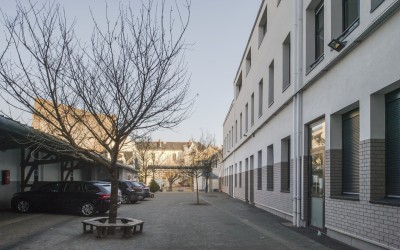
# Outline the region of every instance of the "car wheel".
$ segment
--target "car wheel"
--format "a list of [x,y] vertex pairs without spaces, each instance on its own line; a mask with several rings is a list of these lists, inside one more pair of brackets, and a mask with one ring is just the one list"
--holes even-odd
[[31,207],[31,205],[29,201],[25,200],[19,200],[16,205],[16,210],[21,213],[25,213],[30,211]]
[[95,208],[93,204],[89,202],[85,202],[85,203],[81,205],[80,211],[82,215],[86,216],[90,216],[94,214],[95,212]]
[[122,195],[121,199],[121,203],[124,204],[130,203],[128,201],[128,196],[126,195]]

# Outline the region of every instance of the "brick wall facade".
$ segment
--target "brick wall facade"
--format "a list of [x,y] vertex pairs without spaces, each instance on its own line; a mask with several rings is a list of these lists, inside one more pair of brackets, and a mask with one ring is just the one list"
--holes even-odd
[[370,203],[375,200],[384,198],[385,178],[385,144],[384,140],[365,140],[360,143],[360,191],[359,200],[351,200],[341,199],[339,191],[341,184],[341,154],[340,150],[328,150],[326,153],[326,189],[325,212],[325,225],[328,230],[332,230],[350,236],[356,239],[374,244],[381,247],[397,249],[400,248],[400,207],[396,206]]
[[[273,190],[267,190],[267,166],[263,166],[262,177],[262,190],[255,190],[255,200],[256,206],[282,217],[291,220],[293,211],[292,193],[293,187],[292,177],[290,180],[290,192],[281,192],[281,171],[283,167],[287,166],[287,162],[283,163],[275,163],[273,166],[273,179],[274,177],[273,186]],[[293,175],[293,171],[291,166],[290,168],[290,172],[291,178]]]

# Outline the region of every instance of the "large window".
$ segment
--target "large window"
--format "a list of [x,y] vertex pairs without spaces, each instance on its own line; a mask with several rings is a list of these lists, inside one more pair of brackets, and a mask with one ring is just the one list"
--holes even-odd
[[290,190],[290,141],[290,137],[287,138],[282,140],[281,143],[281,188],[281,192],[289,192]]
[[[325,20],[324,9],[324,0],[311,0],[306,8],[305,23],[305,42],[306,50],[305,57],[306,61],[307,71],[312,70],[317,64],[323,60],[324,50],[325,45],[324,36],[324,24]],[[338,9],[341,9],[341,0],[334,0],[331,5],[339,5]],[[333,24],[339,23],[339,27],[341,24],[340,17],[335,14],[336,21],[331,23]]]
[[267,190],[272,191],[273,191],[274,187],[274,176],[273,165],[274,161],[273,154],[273,145],[269,145],[267,149]]
[[260,22],[258,27],[259,39],[259,45],[261,44],[264,38],[267,31],[267,10],[268,10],[267,6],[266,6],[262,16],[260,20]]
[[269,67],[269,78],[268,95],[268,105],[271,106],[274,102],[274,61],[272,61]]
[[255,125],[254,124],[254,92],[251,96],[251,126]]
[[258,109],[259,111],[258,114],[260,118],[263,114],[263,81],[262,79],[259,83],[259,102]]
[[359,195],[359,161],[360,131],[360,123],[359,110],[357,109],[343,115],[342,118],[342,161],[343,175],[342,190],[343,194],[352,195]]
[[315,10],[315,60],[323,56],[324,52],[324,5],[322,1],[317,7]]
[[245,134],[248,130],[248,103],[246,103],[245,108]]
[[284,91],[289,87],[291,80],[291,73],[290,75],[291,69],[291,54],[290,56],[291,51],[290,46],[291,46],[290,39],[290,34],[288,34],[283,43],[282,57],[283,61],[282,66],[282,80],[283,78],[282,87],[282,91]]
[[242,188],[242,161],[240,161],[239,164],[239,188]]
[[251,49],[250,49],[246,57],[246,75],[248,74],[251,68]]
[[239,123],[240,129],[239,128],[240,131],[240,137],[241,139],[243,134],[242,125],[242,113],[240,113],[240,120],[239,121],[240,125]]
[[236,119],[235,124],[235,143],[237,143],[238,139],[238,122]]
[[234,178],[235,186],[236,188],[237,186],[237,182],[238,184],[237,179],[237,164],[235,164],[235,172],[234,176],[235,180]]
[[234,143],[234,128],[232,125],[231,130],[231,146],[233,149]]
[[345,31],[350,27],[351,27],[354,22],[358,20],[359,16],[359,0],[343,0],[342,4],[343,8],[343,31]]
[[260,151],[262,150],[258,151],[258,161],[257,178],[257,189],[260,190],[262,189],[262,151]]
[[236,83],[236,97],[237,99],[239,95],[242,88],[242,74],[241,72]]
[[386,137],[385,141],[386,145],[386,196],[393,198],[400,198],[400,132],[400,90],[391,93],[386,96]]

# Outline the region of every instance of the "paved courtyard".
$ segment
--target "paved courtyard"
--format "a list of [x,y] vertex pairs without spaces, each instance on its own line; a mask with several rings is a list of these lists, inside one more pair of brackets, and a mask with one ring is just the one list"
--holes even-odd
[[195,193],[183,192],[174,192],[170,193],[157,193],[154,199],[149,198],[137,204],[122,205],[119,210],[119,216],[136,218],[144,221],[144,232],[127,239],[119,236],[112,236],[105,239],[98,239],[92,234],[83,234],[81,221],[86,218],[74,215],[38,214],[18,214],[10,212],[2,212],[0,216],[0,249],[153,249],[293,249],[350,249],[350,248],[324,236],[319,236],[314,232],[308,229],[295,229],[291,227],[283,220],[259,209],[220,193],[201,194],[201,205],[195,205],[196,199]]

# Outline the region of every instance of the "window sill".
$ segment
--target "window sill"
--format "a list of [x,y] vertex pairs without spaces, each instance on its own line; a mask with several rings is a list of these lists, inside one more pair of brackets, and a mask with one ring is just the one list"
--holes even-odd
[[273,189],[265,189],[268,191],[273,191]]
[[383,199],[378,199],[370,200],[369,202],[373,204],[377,204],[393,206],[400,207],[400,199],[392,198],[381,198]]
[[270,104],[269,102],[268,108],[270,108],[274,103],[274,102],[273,100]]
[[345,41],[343,40],[348,36],[359,26],[360,22],[360,18],[357,18],[344,32],[340,35],[338,39],[341,41]]
[[307,75],[317,67],[324,59],[324,55],[321,55],[320,57],[315,60],[315,62],[314,62],[310,65],[310,69],[307,71],[306,75]]
[[290,190],[281,190],[281,193],[290,193]]
[[291,83],[287,83],[287,85],[283,88],[282,93],[283,93],[290,87]]
[[375,6],[371,6],[371,8],[370,13],[371,13],[379,7],[384,1],[385,0],[382,0],[380,3]]
[[346,200],[355,201],[359,201],[359,196],[357,195],[339,195],[335,196],[330,196],[331,199]]

